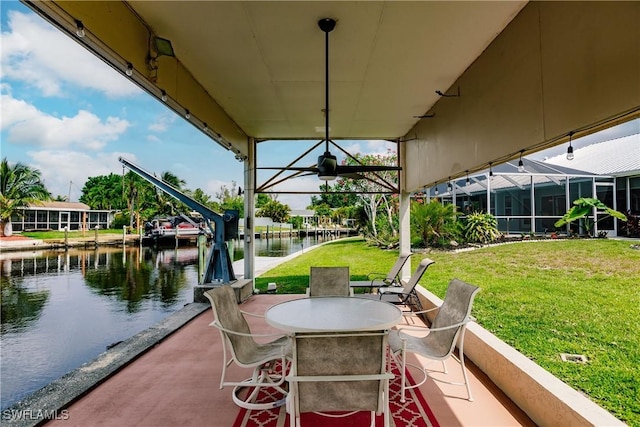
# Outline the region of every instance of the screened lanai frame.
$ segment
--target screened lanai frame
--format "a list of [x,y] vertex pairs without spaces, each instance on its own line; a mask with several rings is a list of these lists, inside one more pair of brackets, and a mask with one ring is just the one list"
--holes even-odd
[[[497,219],[499,231],[508,235],[534,235],[549,234],[554,232],[580,234],[585,232],[583,221],[570,224],[558,230],[553,224],[570,209],[574,200],[583,197],[597,198],[613,209],[617,210],[617,185],[615,176],[593,174],[523,158],[524,170],[520,171],[515,163],[508,162],[463,178],[442,183],[426,190],[427,200],[437,198],[444,204],[455,204],[458,211],[464,215],[475,211],[491,213]],[[594,225],[594,233],[605,232],[608,237],[617,236],[618,224],[611,218],[607,218]],[[593,212],[588,219],[598,218],[603,213]]]

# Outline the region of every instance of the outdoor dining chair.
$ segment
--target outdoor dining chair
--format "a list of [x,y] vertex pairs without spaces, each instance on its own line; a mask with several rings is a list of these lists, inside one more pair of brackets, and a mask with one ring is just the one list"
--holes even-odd
[[[426,381],[428,375],[425,367],[406,363],[407,353],[413,353],[432,360],[441,361],[443,366],[443,373],[447,373],[445,361],[453,354],[457,343],[459,348],[458,359],[461,366],[464,383],[442,381],[450,384],[466,386],[468,400],[473,401],[464,361],[464,336],[467,324],[474,319],[471,315],[473,301],[480,288],[457,279],[452,279],[448,286],[445,297],[441,306],[413,314],[421,314],[438,309],[430,328],[408,327],[390,331],[389,338],[389,345],[395,358],[400,356],[401,376],[401,401],[404,402],[406,389],[418,387]],[[424,376],[416,385],[406,386],[406,374],[407,364],[420,370]],[[408,334],[402,330],[420,331],[427,332],[427,335],[417,336]]]
[[[232,395],[234,403],[241,407],[249,409],[267,409],[284,405],[287,393],[283,386],[291,352],[291,338],[282,334],[252,334],[249,325],[238,306],[234,290],[227,284],[208,291],[203,294],[210,300],[215,320],[209,325],[218,329],[222,340],[223,365],[220,383],[220,389],[230,385],[234,387]],[[226,369],[232,363],[244,368],[252,368],[253,372],[250,378],[240,381],[226,381]],[[256,396],[264,387],[276,390],[281,397],[274,401],[256,403]],[[276,336],[280,337],[268,343],[257,343],[254,338],[258,337],[262,338]],[[252,391],[241,398],[242,390],[248,388]]]
[[[287,378],[290,388],[287,398],[287,409],[290,419],[290,427],[300,427],[300,417],[302,413],[313,412],[320,416],[331,417],[347,417],[361,411],[371,412],[371,427],[375,426],[376,415],[383,415],[385,427],[390,426],[389,393],[389,381],[395,376],[387,371],[387,331],[374,331],[370,332],[355,332],[342,334],[300,333],[295,335],[291,371]],[[330,425],[330,417],[325,424]]]
[[404,283],[401,279],[402,268],[413,254],[410,252],[402,252],[388,273],[368,273],[366,281],[351,281],[350,284],[351,288],[365,288],[370,293],[381,287],[392,286],[402,287]]
[[307,289],[307,296],[311,297],[324,296],[352,296],[353,292],[349,285],[349,267],[328,267],[310,266],[309,286]]
[[393,286],[386,286],[378,289],[378,294],[358,295],[361,297],[372,299],[377,299],[397,305],[402,305],[406,307],[408,311],[422,311],[422,305],[415,289],[419,281],[427,269],[434,261],[428,258],[424,258],[420,263],[410,278],[403,287]]

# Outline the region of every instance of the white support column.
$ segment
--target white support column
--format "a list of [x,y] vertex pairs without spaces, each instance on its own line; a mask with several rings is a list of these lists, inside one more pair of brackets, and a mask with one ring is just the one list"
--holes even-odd
[[530,188],[531,210],[531,233],[535,233],[536,231],[536,209],[535,190],[535,186],[533,176],[532,174],[530,177]]
[[[568,212],[570,209],[572,204],[570,198],[570,178],[567,174],[566,178],[565,199],[565,212]],[[568,235],[570,235],[571,234],[570,223],[566,223],[565,229]]]
[[[409,252],[411,248],[410,219],[410,193],[401,191],[399,198],[399,229],[400,237],[399,235],[400,252]],[[401,277],[406,281],[411,275],[411,263],[407,262],[403,267]]]
[[490,173],[487,173],[486,178],[487,183],[486,190],[487,210],[487,214],[491,214],[491,180],[492,178]]
[[[249,148],[248,156],[244,163],[244,184],[245,188],[244,199],[244,279],[254,279],[255,269],[254,237],[255,235],[254,228],[255,220],[254,216],[255,196],[255,171],[256,161],[255,157],[256,149],[256,141],[251,137],[248,144]],[[253,286],[255,292],[255,280]]]

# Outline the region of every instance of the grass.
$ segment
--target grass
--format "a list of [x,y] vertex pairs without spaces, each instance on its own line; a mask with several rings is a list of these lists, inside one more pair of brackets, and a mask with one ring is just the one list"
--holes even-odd
[[[65,237],[65,231],[30,231],[19,233],[23,236],[42,240],[51,239],[61,239]],[[93,230],[88,230],[83,233],[82,231],[68,231],[68,238],[72,238],[93,237],[95,234],[95,230],[91,229]],[[99,229],[97,234],[116,234],[122,237],[123,229]]]
[[[478,323],[574,388],[583,392],[618,418],[632,426],[640,425],[640,251],[631,248],[630,242],[607,239],[578,239],[519,243],[489,247],[467,252],[431,252],[427,256],[436,262],[422,278],[420,284],[442,298],[449,280],[455,277],[481,287],[481,291],[476,298],[473,311]],[[257,287],[265,291],[268,282],[277,282],[278,292],[303,293],[308,283],[308,273],[310,265],[349,266],[353,280],[364,280],[369,272],[387,272],[397,257],[397,251],[385,251],[367,246],[361,239],[336,242],[320,247],[269,271],[255,280]],[[589,359],[586,364],[562,362],[560,353],[583,354]],[[412,256],[412,270],[416,267],[424,255]]]

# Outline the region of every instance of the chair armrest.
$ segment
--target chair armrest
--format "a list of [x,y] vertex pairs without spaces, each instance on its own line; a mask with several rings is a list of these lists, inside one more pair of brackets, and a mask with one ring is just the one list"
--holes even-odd
[[367,280],[383,279],[386,278],[386,274],[384,273],[379,273],[373,272],[375,273],[371,273],[367,274]]
[[382,286],[378,288],[378,293],[382,294],[386,293],[393,294],[401,295],[405,293],[401,292],[404,290],[402,286],[398,285],[394,285],[392,286]]
[[427,331],[427,334],[425,336],[429,333],[433,331],[440,331],[458,328],[458,327],[463,326],[470,322],[472,319],[468,318],[461,322],[451,325],[444,327],[438,328],[420,327],[404,326],[400,329],[397,329],[398,333],[398,337],[402,340],[404,340],[408,337],[415,338],[415,337],[402,332],[404,330],[423,331]]
[[249,334],[231,330],[225,328],[216,321],[215,321],[208,325],[218,329],[226,333],[239,336],[254,337],[287,337],[291,338],[293,336],[281,332],[277,333],[265,334]]
[[424,310],[416,311],[407,314],[409,314],[414,315],[427,313],[438,309],[441,307],[432,307],[434,308]]
[[242,314],[254,317],[264,318],[264,314],[253,313],[240,310],[240,311]]

